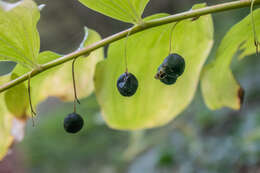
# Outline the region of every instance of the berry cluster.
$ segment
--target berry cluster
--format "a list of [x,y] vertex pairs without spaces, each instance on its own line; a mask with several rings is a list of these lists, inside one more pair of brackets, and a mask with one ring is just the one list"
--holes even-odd
[[185,67],[185,61],[183,57],[178,54],[174,53],[169,55],[164,59],[163,63],[159,66],[158,71],[155,76],[156,79],[158,79],[165,84],[169,85],[173,84],[177,81],[178,77],[182,75],[184,71]]
[[[183,57],[178,54],[174,53],[175,54],[171,54],[164,59],[163,63],[159,66],[158,71],[155,76],[156,79],[158,79],[165,84],[168,85],[174,84],[177,80],[183,73],[185,68],[185,61]],[[130,97],[130,96],[134,95],[137,90],[138,86],[138,81],[136,77],[131,73],[125,72],[118,78],[117,83],[117,88],[119,92],[122,96]]]
[[[177,21],[172,27],[170,32],[169,47],[169,55],[165,58],[163,62],[158,68],[155,78],[158,79],[163,83],[167,85],[171,85],[175,83],[179,77],[183,74],[185,67],[185,62],[184,58],[180,55],[176,53],[171,53],[172,45],[172,39],[173,31],[178,23]],[[128,73],[127,63],[126,52],[126,46],[127,40],[126,38],[125,47],[125,54],[126,68],[126,72],[124,73],[118,78],[117,83],[117,88],[120,94],[123,96],[129,97],[134,95],[137,90],[138,86],[138,81],[136,77],[131,73]],[[127,36],[127,39],[130,34],[130,30]]]
[[[170,54],[171,50],[171,38],[170,40],[170,44],[169,55],[165,58],[163,62],[158,68],[155,78],[160,80],[163,84],[169,85],[174,84],[177,80],[183,73],[185,68],[185,61],[183,57],[176,53]],[[127,64],[126,47],[127,40],[126,38],[125,47],[125,54],[126,68],[126,72],[121,75],[120,76],[117,81],[117,88],[119,92],[122,96],[129,97],[133,96],[136,92],[138,88],[138,81],[134,74],[128,72]],[[74,95],[75,96],[74,103],[74,112],[69,114],[64,120],[64,129],[69,133],[76,133],[81,130],[84,124],[84,120],[83,119],[80,115],[76,113],[76,102],[80,103],[77,97],[74,73],[74,66],[76,59],[77,58],[75,58],[72,63],[72,75],[73,79]],[[171,37],[173,29],[174,29],[177,24],[178,23],[175,23],[172,28],[170,36]],[[127,36],[127,39],[130,34],[130,31]]]

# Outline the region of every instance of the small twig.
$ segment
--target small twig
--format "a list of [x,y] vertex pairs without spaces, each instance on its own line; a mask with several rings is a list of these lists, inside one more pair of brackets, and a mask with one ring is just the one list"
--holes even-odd
[[128,72],[128,68],[127,57],[127,45],[129,36],[131,32],[131,29],[130,29],[127,34],[125,41],[125,47],[124,54],[125,62],[126,72]]
[[28,79],[28,94],[30,107],[31,111],[31,115],[33,124],[33,128],[35,126],[34,117],[35,115],[36,117],[36,113],[33,108],[31,96],[31,74],[30,72]]
[[173,32],[176,26],[179,22],[178,22],[174,23],[174,24],[171,29],[170,34],[169,48],[169,55],[171,53],[172,47],[172,38]]
[[80,104],[80,102],[77,96],[76,84],[75,79],[75,72],[74,68],[77,57],[73,59],[72,66],[72,76],[73,82],[74,96],[74,111],[76,114],[76,103]]

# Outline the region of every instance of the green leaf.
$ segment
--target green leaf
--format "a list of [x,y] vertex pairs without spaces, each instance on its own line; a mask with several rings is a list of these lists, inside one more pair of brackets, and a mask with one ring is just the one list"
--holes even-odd
[[[60,67],[46,79],[42,85],[41,95],[41,99],[50,96],[55,96],[65,101],[74,101],[74,95],[72,77],[72,63],[68,62]],[[92,93],[94,89],[94,83],[93,78],[96,66],[96,64],[104,58],[103,49],[98,49],[90,54],[88,57],[84,56],[78,58],[75,63],[75,76],[78,98],[82,98],[86,97]],[[86,35],[80,47],[84,47],[100,40],[101,38],[98,33],[92,30],[85,28]]]
[[8,149],[11,145],[13,141],[13,136],[11,134],[12,121],[13,117],[8,113],[7,109],[3,103],[3,96],[0,96],[0,107],[1,105],[0,114],[0,140],[0,159],[1,161],[6,154],[7,154],[8,150]]
[[141,32],[129,37],[127,46],[128,68],[129,72],[134,74],[137,78],[139,82],[139,86],[137,91],[134,96],[128,98],[120,95],[116,88],[117,79],[121,74],[125,72],[124,51],[125,47],[125,40],[118,41],[110,45],[108,52],[108,58],[97,65],[95,76],[95,88],[98,101],[101,106],[104,118],[109,126],[116,129],[128,130],[132,130],[156,127],[167,123],[174,118],[186,108],[191,101],[196,90],[201,70],[206,59],[211,49],[213,42],[213,25],[211,16],[201,16],[197,21],[186,20],[179,23],[176,27],[173,34],[173,50],[184,57],[186,62],[186,68],[184,73],[174,85],[169,86],[165,85],[159,81],[154,79],[155,74],[159,65],[163,62],[164,58],[168,55],[170,31],[173,24],[158,27]]
[[141,17],[145,7],[149,1],[150,0],[79,0],[81,3],[85,5],[91,9],[99,12],[110,17],[129,23],[140,23],[141,21]]
[[[26,85],[23,83],[11,88],[5,92],[4,96],[6,104],[7,107],[9,111],[17,117],[22,118],[26,118],[26,111],[29,104],[27,89]],[[18,77],[17,74],[13,73],[10,78],[11,80],[16,78]]]
[[[33,107],[50,96],[55,96],[65,101],[70,101],[74,100],[74,95],[72,77],[72,66],[70,62],[46,71],[36,76],[31,79],[31,95]],[[86,97],[92,93],[94,89],[94,84],[93,79],[96,63],[102,60],[104,56],[103,53],[103,49],[98,49],[90,54],[88,57],[83,56],[78,58],[75,64],[75,72],[77,92],[80,99],[81,98]],[[27,81],[26,81],[8,90],[4,93],[5,97],[5,101],[9,111],[16,117],[25,119],[27,116],[31,116],[30,112]],[[85,28],[86,35],[80,47],[83,47],[89,45],[98,41],[101,39],[99,35],[95,31]],[[40,64],[43,64],[59,58],[61,55],[48,51],[40,53],[38,58]],[[23,66],[18,64],[13,71],[11,75],[9,80],[12,80],[30,71],[29,69]]]
[[[223,39],[217,51],[216,57],[214,61],[205,67],[201,80],[201,87],[204,99],[206,104],[209,108],[215,110],[224,107],[229,107],[233,109],[240,109],[243,98],[243,91],[238,83],[235,79],[230,68],[230,65],[234,56],[237,52],[241,53],[238,56],[240,59],[248,55],[255,53],[256,49],[254,45],[254,38],[252,30],[251,16],[244,17],[245,18],[230,29]],[[258,37],[260,37],[260,20],[255,20],[260,18],[260,9],[254,11],[255,24]]]
[[[4,94],[5,102],[8,109],[14,116],[21,119],[25,119],[27,116],[31,116],[30,113],[29,105],[28,86],[28,82],[27,81],[7,90]],[[50,70],[42,73],[38,75],[31,79],[31,89],[32,101],[34,108],[40,101],[44,100],[40,98],[40,92],[42,88],[42,83],[49,78],[47,77],[51,75],[52,75],[54,70],[56,69],[52,69]],[[12,72],[9,78],[9,81],[13,80],[22,75],[30,71],[31,70],[19,64],[17,64],[17,65]],[[58,58],[60,55],[54,53],[49,51],[46,51],[39,54],[39,62],[42,64]]]
[[[4,98],[3,94],[0,94],[0,131],[0,159],[1,161],[6,154],[7,154],[8,150],[8,149],[11,145],[13,141],[13,138],[11,134],[12,121],[13,117],[11,115],[8,111],[6,107],[4,102]],[[5,76],[0,78],[0,84],[4,84],[3,83],[8,81],[9,76]]]
[[40,16],[37,5],[31,0],[24,0],[14,4],[5,3],[1,2],[0,7],[0,60],[8,60],[17,62],[27,67],[35,67],[37,63],[37,58],[39,53],[40,43],[39,35],[36,26]]

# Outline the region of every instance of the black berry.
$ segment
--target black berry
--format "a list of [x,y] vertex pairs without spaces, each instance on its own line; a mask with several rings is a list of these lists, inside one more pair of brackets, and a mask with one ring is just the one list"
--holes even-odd
[[118,91],[119,91],[121,95],[128,97],[132,96],[133,95],[134,95],[137,90],[138,86],[138,81],[136,77],[133,74],[126,72],[124,73],[119,77],[117,81],[117,85]]
[[169,85],[173,84],[177,81],[177,77],[173,77],[167,76],[159,80],[165,84]]
[[155,78],[168,85],[174,84],[176,82],[177,78],[183,74],[185,67],[185,61],[183,57],[175,53],[169,55],[164,59],[163,63],[159,66],[158,71],[155,76]]
[[70,113],[64,120],[64,130],[65,128],[66,132],[71,133],[76,133],[81,130],[84,124],[84,120],[83,119],[79,114],[75,113]]

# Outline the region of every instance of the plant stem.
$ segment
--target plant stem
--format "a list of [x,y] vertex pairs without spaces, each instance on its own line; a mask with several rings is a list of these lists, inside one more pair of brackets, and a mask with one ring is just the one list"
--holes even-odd
[[173,32],[175,28],[178,23],[177,21],[176,24],[175,22],[170,31],[170,35],[169,46],[169,53],[168,53],[170,56],[172,49],[172,38]]
[[76,105],[77,103],[80,104],[80,102],[77,96],[76,82],[75,77],[75,64],[77,57],[73,59],[72,64],[72,75],[73,83],[74,97],[74,106],[73,104],[74,109],[74,113],[78,112],[76,110]]
[[31,79],[30,81],[31,77],[31,74],[29,74],[28,79],[28,98],[29,96],[28,100],[29,98],[29,103],[31,111],[31,115],[33,124],[33,128],[35,125],[34,120],[34,116],[36,116],[36,112],[34,110],[31,98]]
[[127,45],[129,36],[131,32],[131,31],[130,29],[126,37],[125,42],[125,50],[124,50],[125,64],[126,67],[125,72],[129,73],[128,72],[128,65],[127,60],[128,62],[127,55]]
[[[194,10],[191,10],[173,15],[145,22],[141,24],[133,26],[133,27],[125,30],[113,35],[106,38],[86,47],[75,51],[57,59],[42,65],[41,67],[33,70],[7,83],[0,86],[0,93],[25,81],[28,79],[31,73],[31,77],[33,77],[40,73],[64,63],[82,55],[86,55],[99,48],[103,47],[107,45],[123,38],[127,36],[130,30],[131,31],[130,35],[155,27],[174,22],[180,21],[185,19],[197,17],[209,14],[214,13],[247,7],[250,7],[251,3],[251,0],[239,0],[241,1],[236,1],[224,3],[203,8]],[[260,5],[260,0],[255,0],[254,5]]]

